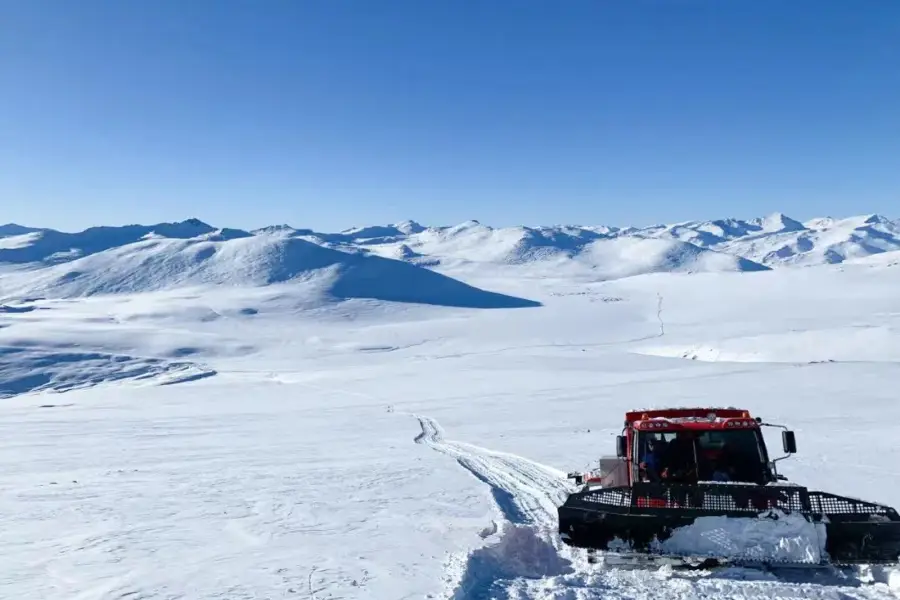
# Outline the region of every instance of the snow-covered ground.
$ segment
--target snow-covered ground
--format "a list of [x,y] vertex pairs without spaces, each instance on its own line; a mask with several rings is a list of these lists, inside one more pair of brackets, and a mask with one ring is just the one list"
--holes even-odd
[[[797,431],[799,453],[779,467],[791,480],[819,489],[900,506],[897,381],[900,374],[900,264],[884,259],[758,271],[719,267],[722,259],[701,259],[710,269],[684,269],[622,246],[596,256],[615,279],[591,281],[584,270],[548,270],[545,264],[449,261],[435,271],[404,262],[366,263],[374,258],[284,240],[284,232],[265,232],[266,238],[191,232],[161,240],[143,238],[62,260],[65,243],[52,242],[54,260],[0,274],[0,300],[0,405],[0,597],[56,600],[305,598],[407,599],[895,598],[890,571],[845,578],[829,575],[774,576],[743,569],[688,574],[593,565],[560,543],[555,532],[555,509],[571,488],[564,472],[593,466],[600,455],[612,453],[625,409],[670,405],[737,405]],[[170,249],[167,260],[151,259],[144,246]],[[301,264],[301,277],[265,278]],[[402,235],[423,235],[422,227],[404,223]]]

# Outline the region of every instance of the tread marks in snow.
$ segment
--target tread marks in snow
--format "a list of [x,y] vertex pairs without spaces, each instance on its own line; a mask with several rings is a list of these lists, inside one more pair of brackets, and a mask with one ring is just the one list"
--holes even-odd
[[[868,600],[897,598],[887,581],[868,586],[852,580],[846,582],[794,581],[786,581],[742,570],[696,573],[685,577],[651,570],[594,569],[556,541],[556,508],[571,490],[563,473],[515,455],[493,451],[466,443],[446,440],[438,423],[429,417],[416,416],[422,431],[413,440],[451,457],[480,480],[489,485],[496,503],[507,521],[497,542],[472,550],[466,557],[452,559],[450,568],[457,583],[450,595],[451,600],[476,600],[502,598],[545,600],[649,600],[659,598],[686,600],[721,598],[765,600]],[[754,574],[756,579],[745,579]]]
[[560,555],[554,543],[556,508],[570,491],[562,473],[515,455],[493,451],[470,444],[445,440],[442,429],[434,419],[418,416],[422,431],[413,440],[451,457],[478,479],[489,485],[495,502],[507,522],[496,542],[472,551],[462,560],[455,559],[451,570],[456,572],[456,586],[451,594],[452,600],[476,600],[508,597],[516,586],[516,580],[523,578],[543,578],[574,573],[570,562]]
[[549,468],[521,457],[505,453],[497,452],[466,443],[445,440],[440,426],[432,418],[418,417],[422,432],[414,438],[416,443],[428,445],[437,451],[455,458],[458,463],[480,480],[488,484],[500,511],[510,523],[545,528],[555,528],[556,507],[563,502],[567,494],[571,491],[560,474]]

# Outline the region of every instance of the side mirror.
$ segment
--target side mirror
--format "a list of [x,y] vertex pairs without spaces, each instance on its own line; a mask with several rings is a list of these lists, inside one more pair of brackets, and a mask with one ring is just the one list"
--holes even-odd
[[627,454],[627,445],[625,436],[619,435],[616,439],[617,453],[617,457],[621,458],[625,458]]
[[788,454],[793,454],[797,452],[797,448],[796,443],[795,436],[793,431],[786,430],[782,432],[782,439],[784,452]]

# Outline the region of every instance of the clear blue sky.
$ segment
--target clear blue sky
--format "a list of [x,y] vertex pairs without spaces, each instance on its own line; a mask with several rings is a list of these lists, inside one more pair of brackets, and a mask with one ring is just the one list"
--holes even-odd
[[452,224],[472,218],[494,225],[571,223],[633,225],[782,211],[796,218],[877,212],[900,217],[900,3],[896,0],[627,0],[261,0],[0,0],[0,220],[74,230],[97,224],[170,221],[195,216],[216,225],[247,228],[276,223],[327,230],[413,218],[428,224]]

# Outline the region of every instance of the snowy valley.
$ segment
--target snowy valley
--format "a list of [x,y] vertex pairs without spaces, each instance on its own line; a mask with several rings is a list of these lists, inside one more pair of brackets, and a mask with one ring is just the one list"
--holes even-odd
[[62,600],[303,598],[312,600],[433,598],[486,599],[894,598],[900,596],[900,579],[892,568],[786,577],[744,568],[684,573],[593,565],[558,540],[555,509],[575,486],[564,476],[612,453],[625,411],[639,406],[738,406],[797,431],[799,452],[779,468],[800,485],[900,507],[897,385],[900,366],[900,222],[876,215],[799,221],[777,214],[755,219],[727,219],[636,228],[598,225],[494,228],[472,221],[442,228],[408,222],[328,233],[277,225],[253,231],[215,227],[200,221],[98,228],[72,233],[14,225],[0,226],[0,515],[6,525],[0,548],[4,569],[0,597]]

